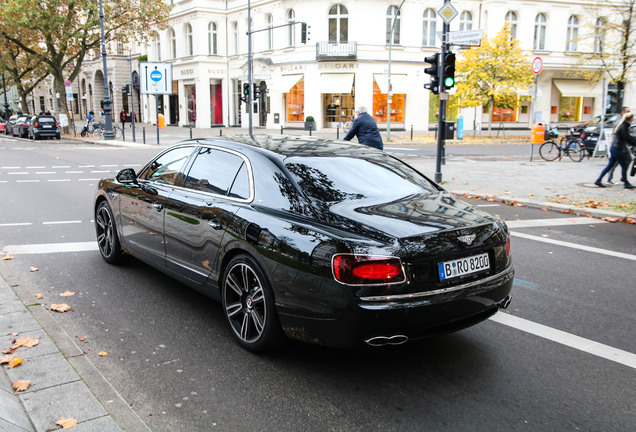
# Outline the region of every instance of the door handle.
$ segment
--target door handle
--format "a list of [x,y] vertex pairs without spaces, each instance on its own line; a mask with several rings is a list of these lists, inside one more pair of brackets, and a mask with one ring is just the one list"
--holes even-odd
[[153,203],[152,205],[156,211],[160,212],[161,211],[162,211],[164,207],[163,204],[159,203]]

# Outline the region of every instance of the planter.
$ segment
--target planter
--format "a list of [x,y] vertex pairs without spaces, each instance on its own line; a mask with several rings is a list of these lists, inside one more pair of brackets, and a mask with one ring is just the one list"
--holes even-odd
[[304,130],[309,131],[315,131],[316,129],[316,122],[314,121],[305,121],[304,124]]

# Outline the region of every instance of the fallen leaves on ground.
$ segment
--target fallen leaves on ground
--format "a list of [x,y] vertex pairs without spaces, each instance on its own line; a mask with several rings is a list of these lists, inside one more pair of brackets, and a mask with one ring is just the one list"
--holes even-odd
[[61,417],[55,424],[60,426],[64,429],[70,429],[76,426],[77,424],[77,420],[73,418],[65,418]]
[[13,354],[15,351],[15,349],[11,348],[8,349],[3,351],[4,354]]
[[13,341],[13,345],[14,344],[12,348],[15,349],[22,347],[32,348],[38,344],[39,342],[39,338],[21,337]]
[[604,221],[611,222],[613,222],[612,223],[621,221],[623,219],[619,217],[606,217],[601,219]]
[[86,340],[86,336],[81,336],[83,337],[79,337],[77,338],[81,341],[85,341]]
[[53,304],[51,305],[51,309],[57,312],[61,312],[60,313],[66,312],[72,310],[72,309],[68,304],[64,303],[60,304]]
[[629,224],[636,224],[636,219],[631,218],[627,217],[629,218],[626,218],[625,222]]
[[66,297],[75,295],[75,292],[66,291],[66,292],[58,294],[61,295],[59,296]]
[[9,363],[14,360],[18,358],[18,356],[14,354],[12,355],[8,355],[1,357],[0,358],[0,364],[5,364]]
[[31,382],[28,380],[18,380],[12,383],[12,387],[13,389],[14,387],[16,395],[18,392],[26,391],[30,385]]
[[39,269],[37,267],[31,266],[30,269],[31,272],[37,272]]
[[8,260],[12,260],[16,258],[15,257],[10,255],[6,255],[1,259],[4,261]]
[[14,359],[8,363],[8,369],[11,369],[18,366],[22,363],[23,360],[20,358],[16,358]]
[[36,294],[34,297],[39,300],[43,299],[43,295],[41,294]]
[[108,352],[102,351],[97,354],[101,357],[103,357],[109,355],[106,353]]

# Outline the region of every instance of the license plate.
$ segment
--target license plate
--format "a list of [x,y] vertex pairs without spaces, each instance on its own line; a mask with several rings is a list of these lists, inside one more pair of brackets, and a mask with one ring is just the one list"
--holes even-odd
[[46,129],[48,129],[52,128],[52,125],[43,125],[42,127]]
[[489,257],[488,253],[483,253],[478,255],[438,263],[439,276],[441,281],[490,269]]

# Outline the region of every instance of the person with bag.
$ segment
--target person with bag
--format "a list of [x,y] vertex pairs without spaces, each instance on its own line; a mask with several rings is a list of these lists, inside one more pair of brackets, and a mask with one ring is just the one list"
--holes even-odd
[[630,112],[624,115],[614,128],[614,132],[610,149],[610,159],[608,164],[601,173],[595,184],[600,187],[606,187],[602,182],[602,178],[609,172],[614,164],[617,163],[621,166],[621,180],[624,184],[625,189],[633,189],[636,187],[630,183],[627,178],[627,169],[632,156],[628,154],[629,150],[628,145],[632,146],[636,145],[636,140],[628,131],[633,120],[634,114]]

